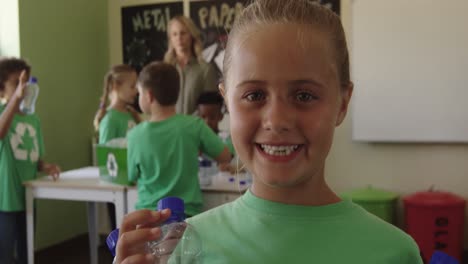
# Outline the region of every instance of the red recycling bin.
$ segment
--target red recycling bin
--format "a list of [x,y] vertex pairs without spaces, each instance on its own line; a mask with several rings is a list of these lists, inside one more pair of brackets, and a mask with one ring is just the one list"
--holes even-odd
[[411,235],[418,245],[425,263],[428,263],[435,250],[439,250],[456,258],[461,261],[463,238],[463,233],[465,201],[463,198],[447,192],[435,191],[428,191],[424,192],[420,192],[407,196],[403,198],[405,215],[406,232]]

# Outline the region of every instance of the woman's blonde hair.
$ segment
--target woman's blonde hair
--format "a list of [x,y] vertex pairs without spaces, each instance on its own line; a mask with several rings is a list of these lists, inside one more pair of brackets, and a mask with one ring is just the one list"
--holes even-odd
[[233,50],[237,44],[242,42],[233,41],[237,38],[249,36],[250,33],[254,34],[252,29],[273,24],[294,24],[301,25],[321,31],[327,34],[334,49],[337,68],[340,81],[342,87],[346,87],[350,82],[349,58],[346,40],[343,28],[339,17],[331,10],[315,2],[308,0],[255,0],[242,11],[232,27],[226,49],[223,66],[223,70],[224,80],[227,80],[228,73],[231,63],[233,54]]
[[192,54],[200,63],[204,61],[202,56],[203,46],[201,39],[200,32],[191,19],[184,16],[177,16],[168,21],[167,32],[168,48],[164,56],[164,62],[174,65],[176,64],[176,55],[175,50],[171,43],[170,38],[170,28],[172,24],[177,21],[186,27],[192,38],[192,45],[191,50]]
[[129,73],[136,72],[136,70],[130,66],[125,64],[119,64],[121,65],[116,65],[111,68],[106,74],[104,78],[103,92],[100,98],[100,103],[98,111],[96,113],[93,123],[95,129],[99,131],[99,124],[102,119],[105,115],[107,111],[107,104],[112,87],[113,83],[119,84],[125,81],[123,76],[125,73]]

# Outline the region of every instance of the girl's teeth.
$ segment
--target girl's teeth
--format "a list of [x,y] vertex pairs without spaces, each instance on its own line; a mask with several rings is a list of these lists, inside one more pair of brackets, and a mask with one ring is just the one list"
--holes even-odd
[[298,148],[299,145],[279,146],[274,146],[262,144],[260,145],[263,151],[270,155],[281,156],[285,156],[289,155]]

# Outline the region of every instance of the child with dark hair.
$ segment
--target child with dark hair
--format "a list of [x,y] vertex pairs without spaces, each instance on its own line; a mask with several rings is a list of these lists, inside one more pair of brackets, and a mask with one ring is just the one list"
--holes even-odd
[[[234,157],[235,155],[235,151],[228,131],[221,131],[219,128],[219,124],[224,117],[225,108],[224,104],[224,100],[221,94],[217,91],[212,92],[206,92],[201,94],[197,101],[197,112],[200,118],[204,120],[207,125],[218,135],[227,146]],[[222,163],[217,167],[222,171],[228,171],[234,174],[238,166],[232,165],[229,163]]]
[[149,116],[149,120],[140,124],[128,133],[128,174],[130,180],[137,182],[138,194],[137,209],[155,209],[158,201],[162,198],[169,196],[176,196],[182,198],[185,202],[186,214],[192,216],[201,212],[202,208],[202,196],[198,180],[198,152],[202,152],[219,162],[229,162],[231,155],[228,149],[210,128],[198,117],[176,114],[176,104],[179,93],[179,75],[176,68],[170,64],[159,62],[154,62],[144,67],[140,74],[138,80],[137,87],[140,94],[139,101],[140,109]]
[[36,178],[38,172],[43,172],[51,176],[54,180],[59,177],[60,169],[57,165],[44,162],[42,158],[44,154],[44,145],[39,117],[35,114],[25,114],[20,111],[19,106],[25,95],[25,89],[31,68],[23,59],[0,57],[0,95],[3,101],[0,105],[0,263],[16,263],[23,264],[27,263],[25,189],[22,183]]

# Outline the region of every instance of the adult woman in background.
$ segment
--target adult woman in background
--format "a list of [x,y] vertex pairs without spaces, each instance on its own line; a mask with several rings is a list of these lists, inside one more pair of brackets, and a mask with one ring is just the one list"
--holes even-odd
[[196,110],[196,101],[201,93],[208,91],[217,91],[217,81],[216,73],[213,67],[202,59],[202,52],[203,48],[199,31],[194,24],[191,19],[184,16],[176,16],[169,21],[168,26],[168,49],[165,54],[164,59],[165,62],[175,65],[180,75],[180,92],[178,101],[176,105],[176,110],[178,113],[191,114]]

